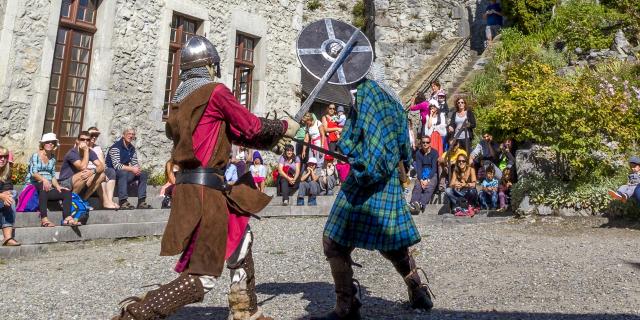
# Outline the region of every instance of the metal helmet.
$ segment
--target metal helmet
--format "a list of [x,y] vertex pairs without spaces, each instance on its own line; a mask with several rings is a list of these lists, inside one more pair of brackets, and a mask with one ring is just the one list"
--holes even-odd
[[220,77],[220,58],[214,45],[206,38],[202,36],[196,35],[187,41],[181,51],[181,56],[180,69],[183,70],[210,65],[216,65],[217,76]]

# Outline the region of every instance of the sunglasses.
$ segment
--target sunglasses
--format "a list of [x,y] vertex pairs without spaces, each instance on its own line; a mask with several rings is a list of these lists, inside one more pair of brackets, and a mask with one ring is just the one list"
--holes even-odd
[[8,159],[9,155],[8,154],[6,155],[0,155],[0,159]]
[[334,110],[337,108],[332,107],[328,107],[329,110]]
[[458,101],[457,104],[465,104],[465,102],[463,101]]
[[457,163],[466,163],[466,160],[457,160]]
[[84,142],[88,142],[92,139],[90,138],[79,138],[78,141]]
[[426,145],[430,144],[430,141],[422,141],[421,143]]
[[58,142],[54,141],[45,141],[42,143],[46,145],[47,144],[55,144]]

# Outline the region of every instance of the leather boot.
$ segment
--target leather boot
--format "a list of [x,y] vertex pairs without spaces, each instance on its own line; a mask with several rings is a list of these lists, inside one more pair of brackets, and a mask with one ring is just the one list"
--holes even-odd
[[350,259],[346,257],[341,256],[328,258],[335,285],[336,299],[336,305],[334,310],[320,317],[312,317],[311,320],[357,320],[361,319],[359,310],[362,305],[356,296],[357,291],[358,291],[354,283],[353,272]]
[[432,297],[433,295],[428,285],[428,280],[425,273],[425,277],[426,283],[422,283],[417,270],[424,272],[421,268],[416,267],[416,263],[412,256],[408,253],[408,249],[403,251],[390,252],[382,253],[383,256],[391,261],[394,267],[403,278],[407,286],[410,304],[413,309],[422,309],[428,311],[432,309],[433,307]]
[[161,286],[157,289],[149,291],[143,297],[131,297],[122,301],[120,314],[111,320],[152,320],[164,318],[172,314],[185,305],[202,301],[204,297],[205,293],[204,289],[200,280],[197,276],[183,274],[171,282]]
[[252,256],[252,251],[250,248],[247,254],[243,261],[241,267],[246,273],[246,280],[231,284],[230,292],[228,297],[230,313],[228,319],[231,320],[273,320],[273,318],[265,316],[257,303],[257,299],[255,283],[255,275],[254,262]]

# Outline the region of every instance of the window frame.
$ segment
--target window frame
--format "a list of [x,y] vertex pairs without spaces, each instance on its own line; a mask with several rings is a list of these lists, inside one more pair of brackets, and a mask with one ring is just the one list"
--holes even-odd
[[[233,93],[239,103],[245,106],[248,110],[252,110],[253,79],[253,75],[255,67],[254,61],[256,44],[257,44],[260,38],[239,32],[236,32],[236,42],[234,54]],[[246,69],[250,70],[246,82],[247,89],[246,98],[244,105],[241,101],[242,96],[241,87],[242,82],[240,80],[241,78],[240,73]],[[252,45],[250,49],[245,48],[245,40],[251,41]],[[246,51],[251,53],[250,60],[244,60]]]

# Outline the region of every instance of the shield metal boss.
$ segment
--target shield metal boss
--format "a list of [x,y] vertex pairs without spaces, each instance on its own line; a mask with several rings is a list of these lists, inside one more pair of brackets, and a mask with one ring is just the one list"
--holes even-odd
[[357,32],[356,43],[346,59],[329,80],[328,83],[336,85],[348,85],[357,82],[367,74],[373,62],[374,54],[368,38],[357,28],[347,23],[337,20],[328,18],[313,22],[304,28],[300,33],[296,43],[297,55],[303,68],[309,72],[312,76],[320,80],[336,59],[352,35]]

